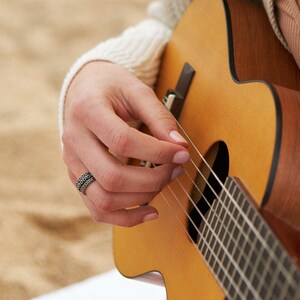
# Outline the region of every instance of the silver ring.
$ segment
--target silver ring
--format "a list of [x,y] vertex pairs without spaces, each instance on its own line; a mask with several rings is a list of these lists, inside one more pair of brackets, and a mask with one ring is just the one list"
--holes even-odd
[[82,174],[77,180],[75,184],[76,188],[83,194],[86,195],[86,190],[91,183],[95,181],[95,179],[93,175],[89,172],[85,172],[87,173]]

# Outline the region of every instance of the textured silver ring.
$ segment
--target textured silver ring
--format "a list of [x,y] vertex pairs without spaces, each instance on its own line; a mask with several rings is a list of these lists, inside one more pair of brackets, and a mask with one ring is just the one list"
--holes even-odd
[[82,194],[86,195],[86,190],[91,183],[95,181],[95,179],[93,175],[89,172],[85,172],[87,173],[82,174],[77,180],[75,184],[76,187]]

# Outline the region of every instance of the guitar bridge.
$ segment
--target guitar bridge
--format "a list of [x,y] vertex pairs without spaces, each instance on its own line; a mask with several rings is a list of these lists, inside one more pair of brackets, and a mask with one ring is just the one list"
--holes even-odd
[[195,71],[192,67],[192,66],[187,63],[185,63],[182,70],[176,85],[175,89],[169,89],[163,99],[163,102],[165,106],[174,116],[177,120],[178,120],[186,97],[190,87]]

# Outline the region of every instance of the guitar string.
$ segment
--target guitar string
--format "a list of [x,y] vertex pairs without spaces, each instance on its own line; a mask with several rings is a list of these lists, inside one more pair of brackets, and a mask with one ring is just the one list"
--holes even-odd
[[[187,138],[192,146],[193,146],[197,153],[205,164],[216,179],[226,193],[229,197],[232,202],[239,212],[243,215],[244,219],[257,237],[263,245],[264,247],[269,249],[272,257],[276,259],[274,251],[269,246],[265,241],[249,219],[247,215],[245,214],[234,200],[232,196],[212,169],[199,151],[189,137],[179,122],[176,120],[177,123],[181,130]],[[210,188],[213,192],[216,197],[229,215],[229,216],[233,217],[224,204],[220,199],[218,195],[215,191],[211,186],[197,166],[191,158],[192,165],[193,164],[197,171],[202,177],[206,183]],[[294,281],[294,279],[288,272],[286,277],[289,277],[289,281]],[[195,206],[194,202],[191,198],[190,201],[199,213],[199,209]],[[242,229],[236,220],[232,218],[238,228]],[[282,267],[288,271],[282,262],[281,263]],[[194,181],[192,180],[195,187],[199,189]],[[245,239],[249,241],[248,236],[244,235]],[[211,207],[209,203],[205,197],[206,203]],[[220,221],[222,225],[223,221]],[[255,253],[256,251],[255,247],[254,249]],[[185,191],[188,195],[190,194]],[[219,220],[221,218],[218,216]],[[184,171],[189,173],[186,170]],[[227,229],[227,233],[229,232]]]
[[[237,209],[240,214],[241,214],[248,225],[257,238],[259,239],[262,244],[264,248],[269,250],[271,255],[273,259],[276,259],[275,252],[273,254],[273,249],[270,248],[268,244],[267,244],[259,231],[258,232],[254,226],[254,225],[248,217],[234,200],[233,197],[216,174],[215,173],[208,163],[192,141],[191,139],[176,118],[175,119],[175,120],[178,126],[179,127],[195,150],[198,155],[202,160],[208,168],[208,169],[214,177],[230,199],[233,204]],[[198,173],[202,174],[198,167],[197,166],[194,162],[192,162],[194,165]],[[220,200],[215,190],[210,187],[213,192],[217,198],[219,200]],[[224,207],[227,212],[228,212],[227,207],[222,203],[224,202],[220,201],[222,206]],[[237,227],[241,227],[237,223],[235,219],[233,218],[235,222]],[[283,263],[281,262],[282,266],[288,271],[285,267]],[[206,179],[204,180],[208,183]],[[294,278],[291,277],[293,281]],[[289,273],[286,274],[290,275]]]
[[[235,238],[229,228],[228,224],[224,227],[224,223],[226,215],[221,219],[220,215],[214,209],[198,186],[192,178],[188,171],[184,167],[184,170],[190,181],[193,185],[198,191],[212,211],[217,218],[219,226],[224,228],[225,228],[225,233],[229,234],[230,240],[234,242],[235,247],[241,251],[242,256],[252,269],[254,266],[253,262],[249,259],[251,258],[245,254],[243,250],[246,245],[241,246],[238,242],[241,236],[243,236],[245,241],[250,247],[254,254],[259,254],[259,249],[252,246],[256,245],[252,243],[247,234],[244,234],[245,230],[243,224],[239,224],[236,220],[233,215],[223,202],[215,192],[214,193],[218,200],[218,204],[220,204],[225,209],[227,214],[234,223],[239,230],[238,238]],[[195,203],[192,198],[190,201],[198,213],[200,213],[199,208]],[[177,181],[186,195],[189,195],[182,184],[180,180]],[[208,184],[210,189],[213,190],[201,171],[200,174],[205,182]],[[267,260],[262,262],[266,265]],[[268,273],[272,272],[271,268]],[[193,161],[194,167],[196,165]]]
[[[296,280],[288,271],[283,264],[284,263],[280,261],[281,268],[280,266],[277,271],[278,273],[280,269],[283,274],[284,274],[282,267],[287,270],[288,273],[285,274],[287,281],[286,279],[286,284],[291,284],[288,286],[293,286],[293,287],[297,286],[297,284]],[[185,210],[180,201],[170,186],[168,186],[169,190],[171,191],[177,202],[179,204],[181,208],[188,217],[198,234],[203,239],[203,235],[199,232],[198,228],[192,220],[187,211]],[[221,243],[224,241],[221,241],[217,238],[216,240],[221,246],[224,249],[223,245]],[[182,185],[180,184],[187,196],[190,198],[189,194],[186,191]],[[189,234],[186,229],[184,230],[188,236],[190,240],[192,240],[191,236]],[[175,213],[176,216],[179,220],[182,226],[185,228],[177,214]],[[240,276],[240,280],[238,282],[248,277]],[[250,273],[251,277],[255,276],[256,273]],[[200,214],[203,220],[206,220],[204,216]],[[244,271],[243,270],[239,270],[242,271],[243,275],[246,275]],[[237,270],[237,268],[234,269],[235,273],[232,274],[235,274]],[[238,199],[239,199],[242,194],[241,193],[238,197]],[[215,235],[212,229],[211,231],[216,237],[216,233]],[[226,256],[230,258],[232,257],[234,260],[233,256]],[[240,262],[241,257],[238,257],[238,258]],[[229,226],[227,226],[225,230],[227,230]],[[207,261],[209,261],[211,257],[209,257]],[[209,224],[205,224],[209,227],[210,227]],[[206,240],[202,240],[206,243],[207,244]],[[194,203],[193,202],[192,199],[190,202]],[[230,261],[234,262],[236,261],[232,260]],[[267,273],[271,273],[269,271],[269,269]],[[211,229],[211,228],[208,228],[208,230]],[[249,284],[252,284],[249,282],[248,280]],[[208,248],[212,249],[211,247]],[[270,256],[269,252],[268,255]],[[236,188],[237,187],[233,188],[236,189]],[[215,245],[212,246],[215,247]],[[224,260],[224,259],[225,258],[221,259]],[[199,250],[197,247],[196,248]]]
[[[243,216],[245,221],[246,221],[253,232],[267,250],[269,250],[271,255],[273,259],[277,259],[274,255],[273,251],[270,247],[265,241],[260,232],[256,230],[256,229],[251,221],[248,217],[237,204],[233,197],[216,174],[215,173],[203,156],[197,148],[192,141],[179,122],[176,119],[176,122],[179,127],[184,134],[199,156],[208,168],[211,173],[218,182],[227,195],[229,197],[233,204],[237,209],[239,213]],[[203,175],[202,173],[194,162],[192,162],[198,173]],[[214,193],[218,199],[219,200],[220,200],[216,192],[211,188]],[[222,201],[221,200],[221,205],[228,211],[226,207],[224,205]],[[235,222],[237,222],[234,218],[233,218]],[[204,180],[208,183],[206,179]],[[239,226],[237,223],[237,226]]]
[[[189,234],[185,226],[180,219],[177,213],[174,212],[174,207],[172,206],[164,195],[162,191],[160,194],[171,210],[173,210],[173,213],[178,221],[178,222],[183,230],[190,240],[190,241],[192,244],[200,254],[208,267],[209,267],[207,260],[206,260],[197,246]],[[232,282],[230,279],[231,278],[229,274],[225,268],[220,261],[220,260],[217,256],[216,259],[217,260],[220,267],[223,270],[224,274],[225,277],[228,278],[228,280]],[[241,292],[237,285],[232,285],[233,287],[240,296],[241,296],[240,292]],[[220,284],[224,291],[226,292],[226,288],[221,280],[218,280]],[[217,279],[218,279],[218,275],[213,269],[212,271]],[[207,243],[204,239],[203,241],[207,244]],[[191,219],[190,221],[193,223],[193,222]],[[208,247],[209,248],[210,248],[209,244]]]
[[[216,216],[218,220],[216,226],[219,225],[220,230],[216,233],[219,234],[221,230],[221,228],[225,229],[225,233],[229,235],[230,239],[230,241],[233,241],[235,248],[239,249],[242,256],[245,260],[248,265],[253,268],[254,267],[252,261],[251,262],[249,255],[247,258],[243,250],[245,245],[241,246],[238,242],[239,239],[234,237],[232,233],[233,232],[229,230],[229,222],[225,227],[224,223],[226,215],[225,215],[222,220],[220,214],[222,213],[221,211],[219,215],[207,199],[204,194],[199,188],[198,186],[191,177],[191,176],[185,168],[184,170],[189,179],[193,185],[198,191],[207,204],[210,208],[210,212],[211,210],[213,212],[213,216]],[[251,248],[252,251],[253,249],[253,254],[257,253],[257,249],[252,247],[253,245],[247,235],[243,235],[245,239],[245,243],[250,243],[248,244]],[[186,195],[190,198],[189,194],[185,189],[183,185],[179,179],[177,178],[178,183]],[[198,213],[199,214],[200,214],[200,210],[192,198],[190,201]],[[239,231],[239,237],[241,236],[244,231],[242,226],[240,226]],[[227,215],[230,217],[230,221],[234,219],[232,214],[227,212]],[[225,203],[224,205],[224,209],[226,207]],[[220,204],[220,201],[217,203]]]
[[[244,271],[242,271],[231,255],[230,255],[228,251],[222,243],[219,238],[211,227],[207,220],[205,218],[203,214],[202,214],[199,209],[199,214],[205,223],[208,229],[215,236],[216,240],[224,251],[224,252],[239,273],[240,274],[240,278],[243,278],[245,282],[252,294],[258,296],[251,283],[246,277]],[[168,187],[169,189],[173,195],[180,207],[191,222],[194,228],[197,232],[197,233],[208,246],[209,249],[212,250],[210,246],[206,240],[204,239],[203,235],[199,230],[192,219],[189,215],[189,214],[182,205],[176,194],[175,194],[173,190],[169,185]],[[191,198],[189,194],[181,184],[177,177],[176,181],[179,182],[181,187],[186,194],[189,199],[190,202],[196,207],[194,202]],[[186,234],[188,235],[190,239],[192,239],[188,232],[185,230]],[[212,255],[219,260],[217,256],[212,252]],[[176,214],[177,218],[179,219],[178,215]],[[224,268],[222,264],[222,268],[224,271]],[[199,249],[197,250],[201,253]]]
[[[217,225],[215,226],[219,225],[219,232],[216,233],[219,234],[222,228],[224,229],[225,233],[229,235],[230,241],[232,241],[233,242],[235,247],[239,250],[242,256],[248,264],[248,266],[253,268],[254,266],[249,257],[246,256],[243,250],[244,247],[239,244],[237,239],[233,236],[232,231],[229,230],[229,221],[227,225],[224,224],[225,217],[224,215],[223,220],[220,215],[223,212],[217,213],[216,211],[213,207],[211,203],[209,203],[209,202],[202,191],[200,190],[198,186],[194,181],[189,173],[185,168],[184,170],[190,181],[193,185],[198,191],[209,207],[211,212],[213,212],[213,216],[217,216]],[[192,204],[197,212],[201,215],[201,214],[200,210],[195,202],[190,196],[179,179],[177,177],[177,181],[181,188],[189,199]],[[252,254],[257,253],[257,249],[252,247],[251,241],[249,240],[248,236],[243,235],[245,238],[245,243],[249,242],[249,244],[254,253]],[[242,235],[244,232],[242,227],[238,228],[239,230],[239,235]],[[229,216],[230,220],[234,219],[232,214],[227,212],[228,217]],[[218,204],[220,204],[221,200],[219,197],[219,201]],[[204,177],[202,178],[206,181]],[[226,207],[225,205],[222,207]]]
[[[210,208],[210,210],[215,214],[212,216],[216,216],[218,220],[218,224],[220,224],[220,228],[225,228],[225,233],[229,235],[231,241],[233,241],[235,247],[240,250],[241,254],[244,258],[247,263],[249,263],[249,266],[253,267],[253,263],[249,260],[250,258],[245,256],[244,252],[242,251],[242,247],[238,244],[237,239],[235,239],[231,231],[229,230],[228,225],[225,227],[224,224],[225,215],[223,221],[220,216],[215,210],[209,202],[205,196],[194,181],[192,179],[190,175],[186,169],[184,169],[185,172],[189,178],[191,182],[196,188],[204,199],[207,204]],[[179,179],[177,178],[176,180],[181,188],[184,192],[186,196],[188,196],[189,200],[192,204],[192,205],[200,216],[202,217],[202,214],[200,210],[188,193]],[[245,241],[248,242],[252,250],[254,250],[253,253],[256,253],[256,248],[253,248],[250,240],[249,240],[247,236],[245,236]],[[227,214],[233,221],[233,216],[229,211],[229,214],[227,210]],[[199,228],[193,223],[195,222],[191,222],[195,229]],[[185,215],[189,213],[185,210],[184,209]],[[243,233],[243,229],[238,232]],[[217,202],[219,203],[222,201],[219,199],[221,201]],[[242,229],[241,227],[238,229]]]
[[[184,169],[185,173],[187,174],[190,179],[192,183],[198,190],[205,200],[205,201],[212,210],[213,212],[217,217],[221,226],[226,229],[225,230],[225,234],[226,233],[231,237],[231,241],[234,241],[235,246],[240,250],[242,250],[241,246],[237,243],[237,241],[233,236],[227,225],[225,228],[224,223],[224,222],[211,206],[211,205],[203,194],[200,190],[197,185],[192,179],[190,175],[187,171],[188,170]],[[203,174],[199,171],[204,180],[209,186],[211,190],[213,190],[215,195],[225,210],[226,210],[227,214],[231,219],[235,223],[236,227],[240,229],[240,234],[244,233],[243,229],[235,219],[231,213],[224,204],[205,178]],[[196,204],[194,203],[193,199],[191,199],[189,194],[185,189],[181,183],[180,180],[177,179],[178,182],[185,194],[188,196],[189,200],[192,204],[200,216],[203,218],[203,216],[200,211]],[[241,251],[242,255],[246,261],[249,265],[249,266],[253,267],[253,262],[252,264],[251,259],[249,263],[249,257],[245,257],[245,254]],[[256,255],[258,250],[259,252],[259,249],[253,248],[251,244],[250,245],[250,246],[253,251]],[[247,241],[251,242],[248,237],[247,235],[243,235],[246,241]],[[194,228],[198,231],[195,225],[193,224]],[[290,274],[286,274],[288,278],[289,276],[290,278]],[[185,213],[188,214],[188,212],[184,210]],[[194,161],[193,164],[195,165]],[[282,262],[281,265],[283,265]]]
[[[278,261],[277,259],[277,267],[279,263],[280,264],[279,268],[284,275],[286,276],[287,280],[287,282],[291,284],[292,285],[296,284],[295,278],[291,275],[289,271],[283,263],[283,261]],[[184,187],[180,180],[177,178],[176,180],[181,188],[192,204],[199,213],[202,219],[204,217],[199,210],[199,209],[191,198],[189,194]],[[214,214],[212,215],[218,217],[220,224],[221,227],[222,225],[225,232],[225,233],[230,234],[231,234],[230,230],[229,229],[229,224],[227,224],[225,228],[224,226],[224,222],[225,218],[221,220],[219,215],[213,210],[212,210]],[[240,253],[244,258],[247,264],[248,263],[254,270],[250,257],[245,257],[244,252],[242,251]],[[239,250],[243,250],[238,243],[235,243],[238,239],[231,239],[231,241],[234,241],[234,244]],[[257,253],[256,248],[253,248],[251,244],[250,245],[251,249],[255,251],[252,252],[258,254],[260,253]],[[193,224],[192,224],[197,231],[198,234],[199,232],[194,223],[193,221]],[[186,215],[188,212],[180,205]],[[270,274],[273,271],[270,269],[266,272]],[[239,237],[243,232],[244,231],[239,231]],[[261,261],[259,261],[264,263],[264,264],[266,268],[265,261],[265,260]],[[220,230],[215,234],[218,234],[222,231]],[[255,276],[253,272],[249,275]],[[271,256],[268,252],[268,256],[272,258],[272,255]],[[230,217],[234,216],[229,213]],[[273,251],[273,255],[275,255],[275,252]],[[241,258],[239,255],[239,262]],[[242,195],[241,193],[239,197]],[[179,200],[177,196],[178,202]],[[233,220],[234,218],[230,219]],[[217,226],[216,224],[215,227]],[[277,270],[272,270],[275,271]]]
[[[176,180],[179,184],[181,188],[187,196],[188,196],[189,200],[195,208],[201,217],[205,220],[204,216],[202,214],[199,209],[191,198],[189,194],[185,189],[181,182],[177,178]],[[181,204],[180,205],[184,212],[188,217],[190,219],[193,226],[199,235],[201,235],[197,227],[194,223],[189,216],[188,212],[183,208]],[[226,210],[228,214],[231,218],[234,222],[235,220],[232,215],[227,209],[226,207],[220,199],[218,195],[215,193],[216,197],[219,199],[219,203],[221,203]],[[288,273],[284,275],[289,278],[288,282],[294,281],[294,278]],[[191,178],[190,174],[185,170],[194,186],[195,186],[199,189],[196,184]],[[225,228],[225,232],[231,236],[232,237],[230,230],[229,232],[228,224]],[[222,226],[224,223],[220,218],[218,214],[213,210],[213,211],[218,218]],[[242,251],[241,252],[246,262],[249,262],[249,258],[247,259]],[[251,249],[255,251],[253,252],[256,253],[256,248],[252,249],[254,248],[251,245]],[[204,197],[206,201],[207,204],[211,207],[210,203],[209,203],[205,197]],[[240,246],[235,243],[235,246],[241,250]],[[288,271],[285,267],[282,262],[280,262],[282,267],[287,270]],[[237,226],[241,228],[238,223],[235,222]],[[198,170],[201,175],[203,176],[203,175],[200,170]],[[203,177],[205,181],[209,184],[206,180],[205,177]],[[244,238],[248,240],[247,236]],[[239,231],[243,233],[243,230]],[[251,266],[253,267],[253,265],[251,262]],[[282,272],[284,270],[281,268]],[[192,238],[189,235],[190,239]],[[154,166],[156,165],[152,163]],[[211,185],[210,188],[212,189]],[[201,192],[200,193],[204,196]],[[235,239],[231,239],[234,240],[235,242]]]
[[[169,185],[168,188],[171,192],[182,210],[191,222],[193,226],[204,243],[208,244],[208,249],[212,250],[212,247],[210,247],[207,241],[203,239],[203,235],[198,229],[198,228],[192,220],[187,211],[185,210],[180,201],[173,190]],[[293,287],[297,286],[297,282],[296,280],[283,264],[284,263],[280,261],[280,265],[281,265],[277,271],[277,272],[281,271],[287,277],[285,283],[290,285],[286,285],[288,286],[293,286]],[[188,232],[185,226],[181,221],[177,213],[174,213],[174,214],[183,228],[184,231],[195,246],[197,250],[201,253],[202,250],[197,247],[192,238]],[[246,275],[244,271],[237,268],[235,268],[232,278],[233,278],[237,270],[241,274],[240,270],[244,274],[242,275]],[[220,241],[217,236],[216,242],[217,240],[223,249],[224,249],[224,247],[221,243],[224,241]],[[228,259],[232,258],[231,262],[235,262],[233,256],[227,255]],[[241,279],[242,280],[245,280],[246,276],[241,276],[240,277],[239,283]],[[168,206],[170,206],[171,207],[169,203],[164,195],[162,195],[166,202],[168,202]],[[204,259],[205,260],[207,264],[210,259],[210,257],[206,260],[205,256]],[[213,252],[212,254],[218,261],[221,261],[215,256]],[[201,219],[206,220],[202,214]],[[205,224],[208,225],[208,230],[211,229],[209,225],[210,224]],[[256,273],[253,273],[249,275],[255,276]],[[286,274],[283,270],[282,266],[287,272]],[[211,267],[213,272],[214,272],[213,267]],[[213,230],[210,231],[214,234]],[[227,231],[228,227],[227,225],[226,229]],[[215,244],[213,244],[213,247],[215,247]],[[223,262],[224,258],[223,256],[222,260]],[[224,251],[228,254],[226,250]],[[219,254],[219,250],[218,252],[217,256]],[[251,285],[250,281],[246,280],[250,283]],[[221,268],[224,270],[224,267]],[[239,256],[239,260],[240,262],[240,258]],[[277,264],[279,263],[277,260]],[[240,193],[239,198],[241,195]],[[270,256],[269,252],[268,255]]]
[[[227,246],[225,246],[223,239],[219,239],[219,237],[216,232],[212,227],[214,225],[209,223],[209,216],[205,219],[205,216],[202,214],[200,214],[203,220],[206,220],[206,221],[203,229],[203,233],[201,238],[203,242],[205,237],[206,240],[208,235],[209,236],[211,232],[216,239],[215,241],[220,245],[224,252],[235,269],[239,275],[239,278],[244,280],[243,281],[245,282],[249,289],[255,297],[257,299],[258,294],[257,293],[254,288],[253,284],[248,279],[245,275],[245,271],[240,268],[240,266],[231,253],[229,253],[229,250]],[[213,243],[212,236],[208,239],[208,244]],[[186,193],[185,189],[183,189],[187,197],[190,199],[190,197],[188,193]],[[201,241],[201,240],[199,240],[198,244],[200,247]],[[209,248],[213,251],[213,245]],[[176,197],[176,201],[178,202],[179,200],[177,196]],[[205,229],[207,229],[207,233],[205,235]],[[210,258],[206,259],[209,263]],[[199,236],[199,231],[197,228],[197,232]],[[199,249],[202,251],[203,247]],[[179,187],[182,187],[181,183]],[[224,260],[224,256],[222,260],[223,262]],[[204,256],[204,258],[206,254],[205,252]],[[233,276],[231,276],[234,281]],[[180,206],[184,209],[181,205]],[[234,283],[237,284],[237,282]]]
[[[177,123],[181,130],[187,138],[199,156],[205,164],[221,186],[226,193],[229,198],[238,211],[243,217],[252,231],[255,235],[260,241],[265,249],[269,250],[268,254],[273,260],[277,259],[275,252],[265,241],[261,235],[259,231],[257,231],[254,225],[248,217],[238,205],[231,194],[218,177],[200,152],[196,147],[188,135],[184,130],[180,123],[176,120]],[[191,159],[190,160],[195,168],[198,174],[202,175],[201,176],[219,201],[228,214],[232,219],[236,226],[243,231],[243,228],[241,227],[225,205],[220,199],[214,188],[212,188],[210,184],[205,177],[198,167],[196,163]],[[284,272],[287,278],[290,283],[295,282],[294,279],[287,268],[282,261],[279,261],[281,268],[282,272]],[[246,240],[248,240],[248,235],[243,235]],[[192,179],[193,184],[197,187],[197,185]],[[194,205],[193,200],[189,201]],[[255,253],[258,250],[254,249]],[[188,193],[187,191],[184,192]]]
[[[201,213],[201,216],[203,220],[208,228],[214,235],[216,239],[216,240],[223,249],[225,254],[234,266],[235,268],[239,273],[241,278],[243,278],[244,282],[245,282],[249,289],[255,297],[255,299],[261,299],[255,290],[251,283],[244,275],[245,275],[228,251],[221,242],[218,237],[215,233],[211,228],[209,223],[207,221]],[[218,257],[214,255],[213,250],[205,239],[204,239],[202,234],[195,225],[191,218],[182,205],[180,201],[177,196],[172,189],[168,186],[169,189],[173,195],[174,198],[181,208],[185,213],[189,219],[193,224],[194,227],[198,234],[203,240],[207,246],[209,250],[212,250],[210,254],[214,256],[214,258],[220,261]],[[235,288],[235,282],[233,282],[233,277],[232,279],[229,275],[229,279],[233,287]],[[224,272],[228,274],[225,269],[225,268],[221,263],[220,265]],[[197,250],[201,253],[199,249]],[[204,260],[206,261],[205,257]]]

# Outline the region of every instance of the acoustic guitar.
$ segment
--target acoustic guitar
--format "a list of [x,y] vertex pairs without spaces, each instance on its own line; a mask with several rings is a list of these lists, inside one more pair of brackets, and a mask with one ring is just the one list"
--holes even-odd
[[[149,205],[156,207],[159,213],[157,220],[130,228],[114,227],[114,255],[117,268],[125,277],[136,278],[153,277],[160,273],[169,300],[267,299],[300,299],[300,91],[300,73],[291,55],[283,47],[274,35],[263,8],[257,1],[241,0],[194,0],[175,29],[174,33],[165,51],[156,90],[158,96],[176,117],[181,134],[189,141],[190,161],[184,165],[185,173],[164,189]],[[148,162],[147,167],[156,167]]]

